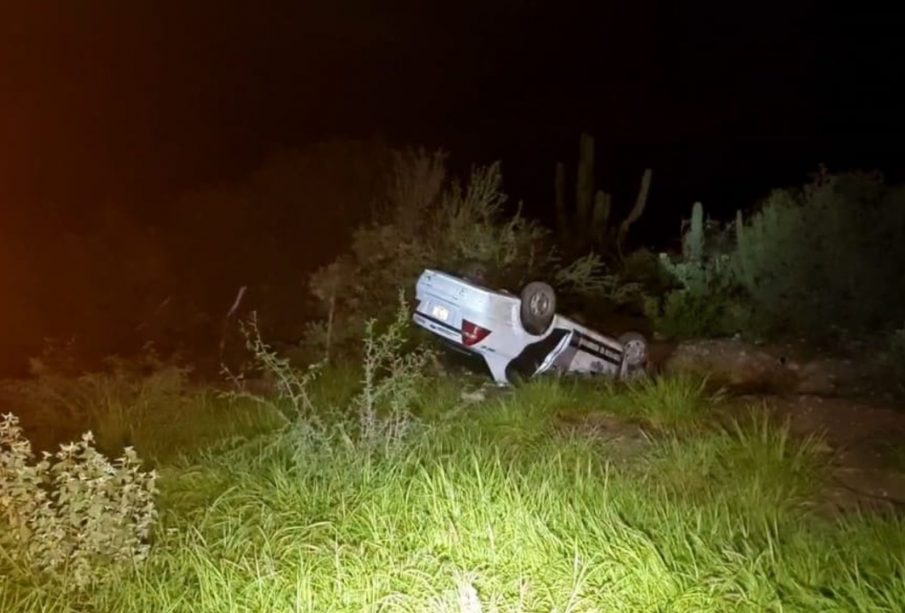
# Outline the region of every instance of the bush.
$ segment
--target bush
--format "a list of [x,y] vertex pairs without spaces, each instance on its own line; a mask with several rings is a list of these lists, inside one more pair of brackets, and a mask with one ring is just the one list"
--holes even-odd
[[706,337],[726,337],[737,333],[746,325],[748,313],[743,304],[725,294],[715,291],[711,294],[699,293],[684,288],[669,292],[662,298],[647,298],[645,305],[646,313],[658,332],[671,339],[682,339]]
[[905,189],[885,186],[879,175],[862,173],[830,174],[822,170],[812,182],[799,189],[777,190],[768,197],[758,212],[745,221],[739,216],[737,224],[737,247],[733,255],[736,278],[758,309],[768,314],[774,329],[781,331],[793,330],[812,336],[824,336],[842,331],[860,333],[886,328],[905,319],[905,289],[898,264],[905,260]]
[[683,254],[678,263],[662,256],[663,267],[677,280],[678,290],[648,304],[648,310],[662,331],[679,336],[717,336],[734,333],[783,335],[790,334],[821,338],[888,330],[905,319],[905,287],[895,263],[905,260],[905,188],[885,186],[879,175],[853,172],[833,175],[823,171],[802,188],[775,190],[747,220],[739,213],[734,224],[704,223],[702,206],[696,204],[688,230],[683,239]]
[[80,442],[64,445],[52,456],[46,453],[41,461],[34,462],[30,442],[24,437],[17,418],[10,414],[0,418],[0,489],[0,544],[16,562],[38,571],[61,577],[78,588],[86,587],[100,580],[117,565],[145,560],[149,551],[148,539],[155,520],[156,473],[141,471],[141,462],[130,447],[119,460],[110,462],[93,447],[94,439],[89,431]]
[[244,397],[281,409],[288,426],[305,430],[305,439],[330,444],[335,434],[340,434],[342,439],[367,448],[377,447],[390,448],[403,440],[413,422],[411,410],[418,402],[432,355],[427,349],[409,347],[407,336],[410,325],[410,308],[404,299],[404,293],[400,291],[395,318],[384,327],[373,317],[365,323],[359,385],[354,395],[344,395],[349,401],[344,407],[315,405],[318,401],[311,389],[326,365],[322,362],[313,364],[304,370],[297,369],[263,342],[253,317],[243,328],[254,369],[272,383],[272,396],[251,393],[247,390],[244,374],[236,375],[226,372],[236,387],[226,395]]
[[317,349],[321,355],[331,360],[337,347],[349,347],[359,343],[366,319],[388,322],[392,319],[398,290],[412,288],[424,268],[434,268],[469,278],[488,286],[518,292],[529,280],[544,279],[554,284],[567,303],[572,298],[601,302],[630,300],[638,288],[621,284],[616,276],[608,274],[600,258],[592,253],[571,262],[563,262],[550,232],[516,212],[510,215],[505,212],[506,196],[501,192],[502,178],[499,163],[473,169],[465,185],[448,178],[443,154],[419,152],[397,153],[386,202],[376,210],[373,221],[356,229],[349,251],[311,276],[309,287],[320,306],[323,319],[307,324],[306,345]]
[[253,312],[247,321],[240,323],[240,329],[245,341],[245,345],[250,357],[250,362],[244,365],[245,370],[235,375],[224,365],[223,372],[235,388],[225,395],[232,398],[242,397],[260,401],[261,397],[247,390],[247,376],[263,377],[269,385],[279,402],[274,408],[288,420],[298,419],[305,420],[317,420],[317,413],[309,391],[310,384],[318,377],[323,364],[317,363],[310,365],[306,371],[297,370],[287,358],[280,356],[267,345],[261,336],[256,313]]
[[28,422],[55,434],[55,443],[72,437],[88,429],[96,435],[98,449],[110,455],[120,454],[125,447],[134,445],[144,421],[157,413],[182,402],[188,382],[189,369],[169,362],[162,362],[151,350],[133,360],[107,359],[102,370],[81,373],[71,361],[68,353],[50,350],[30,361],[31,378],[19,381],[1,383],[0,391],[12,396],[14,403],[24,409]]
[[556,257],[545,230],[518,214],[508,218],[502,209],[507,199],[500,189],[502,180],[498,163],[474,169],[465,186],[447,178],[444,154],[422,152],[397,153],[386,200],[375,212],[373,220],[355,230],[349,252],[313,274],[308,285],[321,307],[323,320],[309,325],[306,338],[308,344],[319,346],[324,357],[331,357],[331,348],[358,342],[366,320],[372,317],[384,322],[392,319],[398,290],[412,288],[423,268],[432,267],[481,279],[488,285],[518,286],[552,266]]
[[406,331],[409,325],[409,310],[401,293],[396,318],[382,334],[375,334],[376,320],[367,321],[364,341],[362,387],[355,404],[359,418],[359,429],[362,439],[367,442],[396,443],[405,436],[411,421],[410,409],[415,404],[432,354],[428,350],[403,351]]

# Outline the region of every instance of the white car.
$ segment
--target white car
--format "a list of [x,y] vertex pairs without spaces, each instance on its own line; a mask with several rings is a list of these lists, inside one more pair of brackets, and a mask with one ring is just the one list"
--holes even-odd
[[495,291],[446,273],[426,268],[421,274],[416,285],[416,307],[412,318],[416,324],[438,336],[454,349],[481,356],[495,381],[503,385],[546,372],[600,374],[618,378],[626,378],[644,373],[647,362],[647,343],[642,335],[628,332],[617,339],[598,333],[556,313],[556,297],[552,287],[542,282],[528,283],[518,297],[506,291]]

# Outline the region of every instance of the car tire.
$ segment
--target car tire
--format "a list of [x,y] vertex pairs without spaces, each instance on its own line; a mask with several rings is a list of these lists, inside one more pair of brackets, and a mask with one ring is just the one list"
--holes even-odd
[[536,281],[528,284],[522,289],[521,296],[520,316],[522,327],[529,333],[535,335],[543,334],[551,325],[556,312],[556,297],[554,289],[547,283]]
[[647,340],[643,335],[633,332],[622,334],[617,340],[623,347],[624,357],[623,359],[626,364],[625,373],[628,375],[644,370],[648,361],[648,353]]

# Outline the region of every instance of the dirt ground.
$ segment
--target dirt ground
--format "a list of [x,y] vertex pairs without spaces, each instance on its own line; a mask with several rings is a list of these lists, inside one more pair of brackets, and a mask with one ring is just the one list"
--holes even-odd
[[821,435],[830,448],[831,479],[820,503],[824,511],[853,511],[859,509],[905,511],[905,407],[892,404],[888,405],[846,397],[824,397],[808,395],[788,396],[759,396],[740,398],[740,400],[764,403],[779,417],[788,419],[792,432],[800,436]]
[[[744,395],[731,397],[726,404],[724,417],[729,418],[752,406],[761,407],[779,421],[787,420],[792,434],[799,437],[817,436],[823,445],[829,462],[830,478],[815,503],[816,513],[830,516],[854,511],[905,512],[905,410],[901,407],[879,406],[846,398],[826,398],[815,396]],[[643,426],[603,413],[595,413],[580,416],[560,415],[560,427],[566,430],[576,429],[599,436],[614,443],[618,457],[628,460],[644,452],[647,442]]]
[[[820,435],[829,448],[831,480],[819,503],[822,512],[845,512],[859,509],[905,511],[905,403],[899,394],[891,393],[874,381],[855,372],[851,379],[844,379],[830,392],[822,394],[767,390],[755,391],[733,390],[734,406],[763,406],[779,419],[788,420],[792,432],[799,436]],[[674,350],[675,344],[652,343],[652,363],[663,364]],[[806,355],[808,348],[790,346],[775,350],[794,360]],[[857,372],[860,362],[854,354],[841,356],[847,358]]]

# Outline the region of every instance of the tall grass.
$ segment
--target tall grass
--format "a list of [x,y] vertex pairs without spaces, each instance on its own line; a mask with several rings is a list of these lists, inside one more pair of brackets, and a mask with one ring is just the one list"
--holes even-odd
[[[458,404],[451,384],[420,386],[409,435],[391,447],[375,447],[356,433],[356,420],[340,420],[318,433],[298,423],[167,463],[160,471],[162,524],[149,562],[73,602],[38,584],[15,584],[0,578],[0,610],[203,611],[734,611],[893,611],[905,601],[905,522],[898,518],[852,517],[831,521],[814,516],[807,504],[821,485],[823,460],[817,443],[792,437],[788,429],[753,412],[725,428],[688,429],[683,415],[706,416],[713,398],[687,381],[665,380],[626,388],[552,380],[533,381],[507,394],[476,403]],[[623,417],[656,424],[659,430],[642,457],[629,464],[610,462],[618,443],[581,431],[565,433],[556,427],[561,412],[613,410]],[[443,409],[427,410],[434,399]]]

